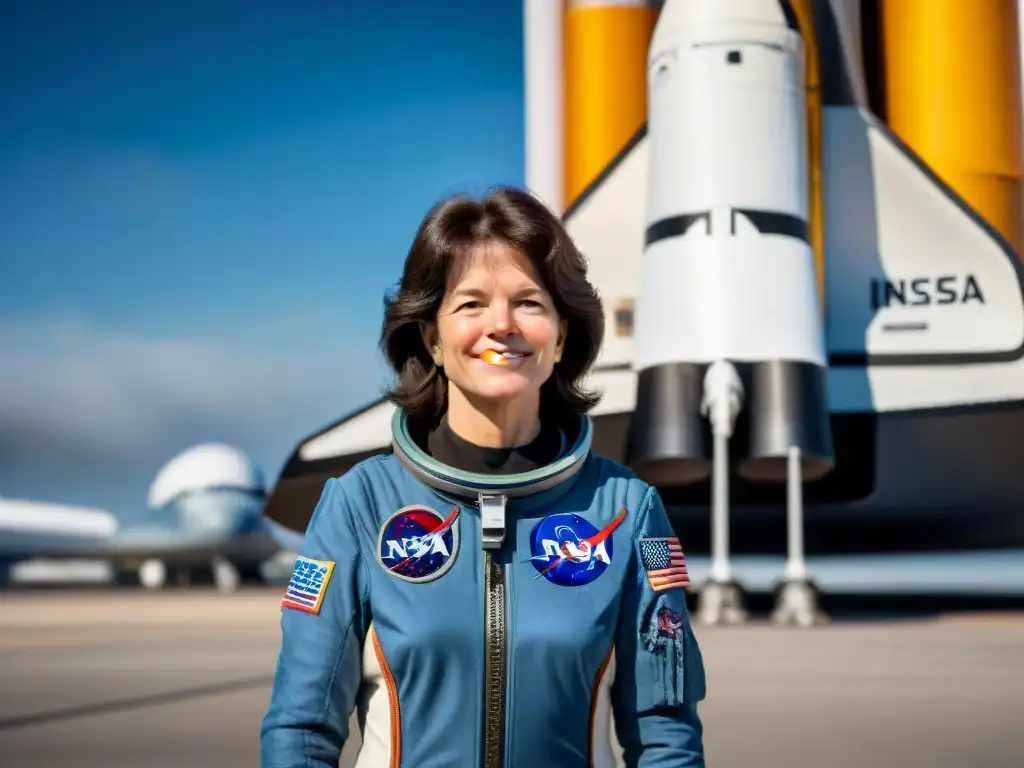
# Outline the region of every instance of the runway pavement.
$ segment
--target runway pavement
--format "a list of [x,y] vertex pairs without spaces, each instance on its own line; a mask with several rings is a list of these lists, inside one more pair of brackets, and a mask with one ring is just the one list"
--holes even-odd
[[[258,766],[258,728],[267,701],[278,644],[278,590],[255,590],[227,596],[212,593],[64,592],[38,591],[0,594],[0,764],[6,768],[153,768]],[[1019,765],[1024,749],[1024,618],[1017,612],[884,621],[840,621],[816,630],[781,629],[757,623],[740,628],[697,628],[708,670],[710,696],[702,709],[709,765],[713,768],[861,768],[865,766],[911,768],[1006,768]]]

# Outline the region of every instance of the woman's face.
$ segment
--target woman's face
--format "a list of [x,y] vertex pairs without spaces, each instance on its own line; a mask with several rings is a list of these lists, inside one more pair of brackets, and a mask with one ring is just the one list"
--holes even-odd
[[529,260],[524,254],[501,243],[487,242],[476,246],[467,264],[451,283],[439,309],[436,325],[423,327],[424,340],[436,364],[443,368],[450,383],[472,399],[511,401],[539,397],[540,386],[551,376],[554,365],[561,357],[565,336],[565,323],[560,320],[551,298]]

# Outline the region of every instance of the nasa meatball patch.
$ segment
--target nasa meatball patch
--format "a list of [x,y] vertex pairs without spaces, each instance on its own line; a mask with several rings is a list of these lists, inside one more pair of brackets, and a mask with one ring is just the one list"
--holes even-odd
[[315,615],[319,613],[323,598],[335,566],[335,562],[318,560],[302,556],[297,559],[280,607],[294,609]]
[[378,561],[389,573],[405,581],[416,583],[433,581],[447,573],[454,563],[459,545],[459,534],[456,520],[460,508],[456,506],[446,518],[430,507],[419,505],[411,505],[400,509],[391,515],[381,528],[378,539]]
[[625,518],[627,510],[623,509],[615,519],[599,530],[590,522],[578,515],[570,513],[559,513],[543,519],[535,525],[530,538],[531,556],[529,560],[538,572],[536,578],[542,577],[559,586],[581,586],[595,581],[611,565],[613,554],[613,540],[611,535]]

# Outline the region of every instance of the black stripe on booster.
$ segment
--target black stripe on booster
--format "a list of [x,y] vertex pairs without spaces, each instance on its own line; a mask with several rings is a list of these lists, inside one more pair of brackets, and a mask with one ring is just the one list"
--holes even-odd
[[645,238],[645,245],[649,246],[661,240],[683,235],[695,222],[703,220],[707,222],[708,234],[710,234],[710,213],[706,211],[679,215],[659,220],[648,227]]
[[[730,235],[736,235],[738,214],[750,221],[760,234],[792,237],[808,243],[808,227],[807,222],[793,215],[779,212],[750,209],[735,208],[730,210]],[[646,229],[645,246],[649,246],[661,240],[684,235],[692,225],[700,221],[707,222],[707,235],[713,235],[710,211],[702,211],[664,218],[655,222]]]
[[792,237],[808,242],[807,222],[790,214],[778,212],[736,208],[731,211],[730,220],[731,234],[736,234],[737,215],[741,215],[750,220],[760,234],[767,234]]

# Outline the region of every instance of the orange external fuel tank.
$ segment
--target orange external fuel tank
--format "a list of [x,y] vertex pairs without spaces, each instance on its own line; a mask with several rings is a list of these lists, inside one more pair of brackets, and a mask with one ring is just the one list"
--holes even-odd
[[1019,255],[1024,247],[1024,235],[1021,188],[1022,154],[1022,115],[1019,34],[1017,0],[886,0],[880,4],[882,27],[887,123],[932,169],[1010,242]]
[[565,136],[565,204],[570,205],[599,174],[646,121],[647,102],[646,71],[648,50],[658,11],[657,5],[647,0],[565,0],[564,32]]

